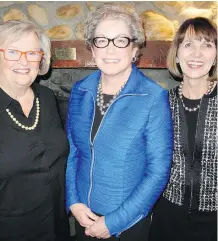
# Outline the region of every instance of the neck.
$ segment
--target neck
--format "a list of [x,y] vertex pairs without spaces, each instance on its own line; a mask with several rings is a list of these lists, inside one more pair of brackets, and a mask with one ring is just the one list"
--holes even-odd
[[32,89],[28,86],[27,88],[26,86],[22,87],[18,86],[19,87],[14,88],[14,86],[8,85],[7,86],[0,82],[0,88],[12,98],[18,101],[21,99],[25,98],[25,96],[32,92]]
[[184,82],[182,90],[183,95],[187,98],[192,99],[198,99],[202,98],[202,97],[208,90],[210,83],[211,82],[206,79],[208,78],[200,79],[202,80],[196,79],[192,79],[184,78]]
[[120,89],[127,81],[131,73],[132,68],[130,67],[123,73],[122,74],[110,75],[104,74],[102,71],[102,77],[101,81],[102,87],[102,92],[106,94],[115,95]]

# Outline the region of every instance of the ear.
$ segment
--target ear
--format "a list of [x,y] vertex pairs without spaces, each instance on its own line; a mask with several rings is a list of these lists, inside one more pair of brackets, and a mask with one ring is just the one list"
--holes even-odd
[[138,47],[133,47],[132,54],[132,58],[134,58],[139,50]]
[[92,56],[95,60],[95,52],[92,46],[91,48]]

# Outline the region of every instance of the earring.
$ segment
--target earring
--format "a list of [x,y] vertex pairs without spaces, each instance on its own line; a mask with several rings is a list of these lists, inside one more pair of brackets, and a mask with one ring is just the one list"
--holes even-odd
[[92,65],[96,66],[95,58],[92,57],[91,64]]
[[135,58],[137,57],[133,57],[132,59],[132,63],[135,63],[137,59]]
[[176,62],[178,65],[179,61],[178,57],[176,57],[176,58]]

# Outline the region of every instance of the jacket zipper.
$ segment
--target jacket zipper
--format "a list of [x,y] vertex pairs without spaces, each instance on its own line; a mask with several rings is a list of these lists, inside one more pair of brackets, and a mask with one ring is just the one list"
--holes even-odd
[[[91,132],[90,133],[91,152],[92,158],[90,172],[90,185],[88,193],[88,207],[91,208],[91,197],[93,178],[92,178],[94,163],[94,142],[97,135],[102,125],[103,121],[104,120],[107,113],[113,104],[119,99],[124,96],[131,96],[136,95],[143,96],[147,94],[123,94],[125,95],[121,95],[113,101],[106,111],[101,121],[97,131],[93,140],[93,143],[91,140]],[[95,116],[95,102],[93,94],[90,91],[86,90],[80,88],[80,90],[89,92],[91,95],[93,100],[94,106],[94,113],[92,123],[91,130],[92,130],[93,125]]]
[[[194,158],[196,150],[196,139],[198,132],[198,122],[199,118],[200,108],[199,109],[199,110],[197,118],[196,128],[195,135],[195,139],[194,150],[192,156],[192,174],[194,173],[194,166],[195,158]],[[189,207],[189,213],[191,213],[192,206],[193,196],[193,179],[194,179],[193,175],[191,175],[191,189]],[[201,104],[203,97],[200,102],[200,106],[201,106]]]
[[121,233],[130,228],[140,221],[142,219],[143,215],[140,215],[138,219],[137,217],[137,220],[133,222],[133,223],[129,225],[124,229],[120,232],[118,234],[119,237],[121,234]]
[[[89,173],[90,179],[90,185],[88,193],[87,204],[88,202],[88,206],[90,209],[90,199],[92,187],[92,175],[94,163],[94,149],[93,145],[94,139],[92,143],[91,138],[91,132],[90,133],[90,141],[91,157],[92,155],[91,159],[91,163],[90,174]],[[89,90],[82,89],[80,88],[81,91],[88,92],[91,94],[93,100],[94,108],[94,113],[92,121],[91,130],[92,130],[93,125],[95,116],[95,108],[96,110],[94,97],[92,93],[93,92],[87,91]]]

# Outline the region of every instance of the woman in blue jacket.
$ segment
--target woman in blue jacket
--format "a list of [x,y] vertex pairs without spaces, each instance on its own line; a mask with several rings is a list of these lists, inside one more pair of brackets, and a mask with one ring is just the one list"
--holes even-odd
[[67,128],[70,145],[70,152],[68,160],[66,177],[67,209],[76,219],[76,229],[77,241],[95,240],[99,239],[146,241],[150,222],[150,211],[162,192],[168,180],[172,156],[172,122],[168,98],[168,92],[147,77],[137,69],[134,63],[139,55],[139,50],[144,44],[144,33],[138,16],[114,4],[103,4],[97,8],[95,12],[90,13],[86,21],[86,41],[92,52],[93,57],[99,70],[75,84],[71,93],[68,116]]

